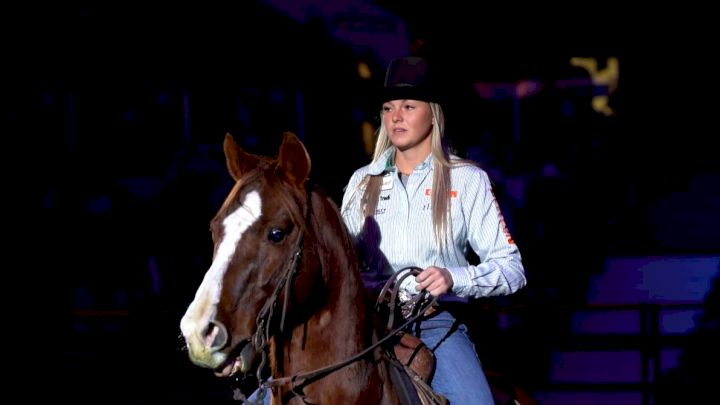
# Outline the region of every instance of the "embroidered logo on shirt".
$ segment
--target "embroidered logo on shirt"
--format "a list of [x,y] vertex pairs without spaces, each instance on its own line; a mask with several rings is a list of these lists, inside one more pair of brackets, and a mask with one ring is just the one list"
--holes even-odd
[[388,190],[392,189],[393,185],[393,180],[392,175],[393,174],[389,173],[385,175],[384,175],[382,179],[381,191],[382,190]]
[[[456,198],[458,193],[456,190],[451,190],[449,193],[452,198]],[[432,195],[431,194],[431,189],[429,188],[428,187],[425,191],[425,195],[428,196]]]

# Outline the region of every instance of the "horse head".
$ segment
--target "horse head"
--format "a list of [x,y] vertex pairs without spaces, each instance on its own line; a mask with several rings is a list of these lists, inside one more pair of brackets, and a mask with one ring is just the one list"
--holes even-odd
[[310,259],[301,257],[305,222],[308,206],[308,193],[305,188],[311,164],[307,151],[294,134],[286,133],[277,158],[271,159],[243,151],[229,133],[225,136],[224,146],[227,168],[236,183],[211,222],[211,231],[214,245],[213,260],[180,323],[180,327],[192,362],[200,366],[215,369],[218,374],[226,376],[240,371],[247,372],[251,365],[250,357],[254,350],[261,350],[273,328],[281,328],[288,308],[282,304],[287,292],[280,288],[293,282],[293,300],[306,301],[312,284],[303,281],[309,274],[295,274],[300,261]]

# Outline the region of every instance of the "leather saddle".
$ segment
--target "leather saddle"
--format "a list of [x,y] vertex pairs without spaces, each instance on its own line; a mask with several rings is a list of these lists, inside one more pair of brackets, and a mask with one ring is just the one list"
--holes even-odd
[[434,353],[423,343],[421,339],[411,334],[400,332],[397,340],[393,346],[393,353],[396,360],[406,368],[413,373],[412,377],[417,376],[424,382],[429,384],[431,378],[434,371],[435,363]]

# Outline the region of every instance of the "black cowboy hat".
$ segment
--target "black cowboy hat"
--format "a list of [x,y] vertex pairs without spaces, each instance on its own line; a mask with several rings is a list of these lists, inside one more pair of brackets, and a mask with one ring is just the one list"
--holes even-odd
[[408,99],[425,101],[430,102],[441,102],[441,90],[436,75],[436,71],[432,69],[426,58],[415,56],[406,56],[393,59],[389,64],[387,70],[384,85],[380,93],[380,101],[385,102],[391,100]]

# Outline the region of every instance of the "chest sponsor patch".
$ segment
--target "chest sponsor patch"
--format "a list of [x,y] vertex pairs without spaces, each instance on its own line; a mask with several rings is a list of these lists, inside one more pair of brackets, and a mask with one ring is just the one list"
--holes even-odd
[[389,190],[393,188],[393,180],[392,173],[387,173],[389,174],[384,175],[382,181],[381,190]]
[[[452,198],[456,198],[458,194],[459,193],[455,190],[451,190],[449,193]],[[431,194],[431,190],[432,189],[429,188],[425,189],[425,194],[426,196],[430,196]]]

